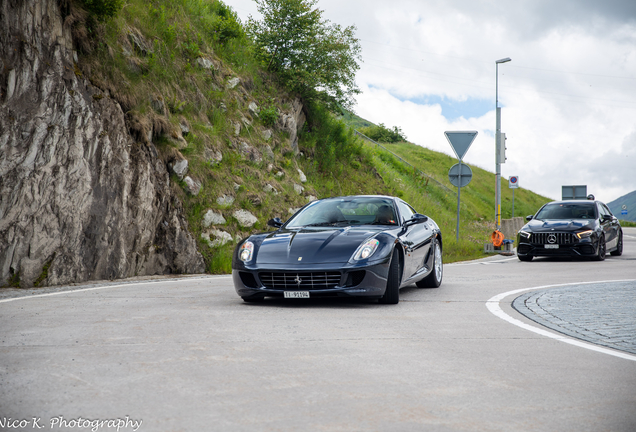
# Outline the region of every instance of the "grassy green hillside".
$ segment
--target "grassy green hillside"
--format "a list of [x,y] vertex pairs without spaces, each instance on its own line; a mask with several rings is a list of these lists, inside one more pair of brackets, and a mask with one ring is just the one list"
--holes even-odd
[[[460,241],[455,243],[457,200],[457,188],[451,185],[448,179],[448,169],[457,162],[456,158],[410,143],[382,144],[382,146],[410,163],[404,163],[387,151],[373,144],[365,144],[366,151],[372,156],[373,165],[396,194],[412,204],[418,211],[428,215],[438,222],[445,237],[445,254],[448,262],[483,256],[483,245],[488,239],[494,227],[494,203],[495,189],[494,174],[472,165],[473,177],[471,183],[462,189],[460,209]],[[515,194],[515,216],[524,216],[535,213],[540,206],[551,200],[524,189],[516,189]],[[507,180],[502,180],[502,218],[510,218],[512,211],[512,193],[507,184]],[[419,171],[415,171],[409,165],[413,166]],[[418,172],[425,172],[425,176]]]
[[[613,214],[619,218],[624,226],[631,226],[632,223],[636,222],[636,191],[632,191],[632,192],[620,197],[613,201],[607,204]],[[627,213],[626,215],[622,215],[623,207],[624,206]]]
[[[128,0],[122,10],[106,21],[78,20],[75,26],[76,36],[89,35],[83,40],[75,73],[85,76],[121,105],[138,146],[152,146],[167,165],[184,158],[188,161],[188,175],[202,184],[198,194],[188,193],[185,181],[172,174],[171,186],[179,195],[192,232],[197,239],[210,273],[230,272],[231,253],[237,240],[253,232],[266,229],[266,221],[273,217],[289,218],[290,213],[314,197],[354,194],[386,194],[401,196],[419,211],[435,219],[443,230],[446,262],[483,256],[483,246],[493,227],[494,175],[475,167],[473,182],[462,190],[460,242],[455,241],[456,189],[447,182],[447,171],[455,162],[453,158],[409,143],[390,144],[390,149],[433,178],[428,180],[387,152],[354,136],[352,127],[366,127],[372,123],[348,113],[342,122],[319,106],[306,106],[308,120],[299,135],[300,154],[295,155],[291,148],[289,132],[277,125],[282,116],[290,112],[294,99],[274,75],[266,73],[253,54],[252,47],[234,13],[220,1],[184,0]],[[520,188],[515,195],[516,216],[534,213],[547,199]],[[248,210],[259,220],[249,229],[240,225],[234,214],[238,210]],[[211,245],[204,237],[214,238],[213,230],[229,233],[233,240],[225,245]],[[227,220],[206,227],[204,216],[210,210],[220,214]],[[511,196],[506,184],[502,184],[504,217],[509,217]],[[245,147],[256,150],[263,158],[250,158]],[[232,203],[218,201],[223,196],[233,197]],[[259,107],[258,114],[248,107],[253,103]],[[238,77],[240,85],[228,85]],[[303,184],[299,169],[307,176]]]

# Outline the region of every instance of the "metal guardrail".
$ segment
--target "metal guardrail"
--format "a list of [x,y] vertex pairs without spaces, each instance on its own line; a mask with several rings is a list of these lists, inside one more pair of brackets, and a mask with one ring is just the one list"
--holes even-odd
[[419,172],[422,176],[429,180],[431,180],[445,190],[450,192],[455,193],[455,191],[453,191],[449,188],[434,178],[415,167],[396,154],[391,151],[377,142],[356,130],[354,128],[354,131],[357,135],[381,148],[392,155],[398,159],[403,163],[411,167],[415,171]]

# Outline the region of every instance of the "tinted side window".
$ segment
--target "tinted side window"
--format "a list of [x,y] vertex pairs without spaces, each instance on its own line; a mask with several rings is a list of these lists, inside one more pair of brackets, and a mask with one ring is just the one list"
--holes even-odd
[[611,215],[612,215],[612,214],[608,207],[604,204],[602,204],[602,207],[606,213],[606,214]]
[[406,220],[410,219],[416,212],[407,204],[403,202],[399,201],[398,202],[398,206],[400,213],[402,223]]
[[599,203],[597,203],[597,207],[599,214],[599,218],[601,218],[606,214],[605,210],[601,204]]

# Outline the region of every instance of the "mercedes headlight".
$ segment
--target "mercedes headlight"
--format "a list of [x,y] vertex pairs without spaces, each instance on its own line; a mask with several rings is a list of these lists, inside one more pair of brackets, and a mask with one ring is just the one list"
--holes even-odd
[[254,245],[251,241],[247,241],[241,245],[238,256],[240,260],[244,262],[248,262],[251,261],[253,254],[254,249]]
[[531,235],[531,233],[521,230],[520,229],[519,234],[522,238],[529,239]]
[[592,235],[594,231],[590,230],[589,230],[581,232],[575,234],[580,239],[582,239],[590,237]]
[[376,238],[368,240],[359,247],[354,254],[353,257],[354,260],[360,260],[367,259],[373,255],[378,248],[379,242]]

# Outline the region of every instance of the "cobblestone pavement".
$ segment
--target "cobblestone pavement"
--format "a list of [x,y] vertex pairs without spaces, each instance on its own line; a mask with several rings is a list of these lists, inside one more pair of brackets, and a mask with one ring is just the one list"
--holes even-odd
[[512,306],[519,312],[528,318],[546,327],[572,337],[614,349],[636,354],[636,281],[626,281],[575,285],[532,292],[521,295],[513,301]]

